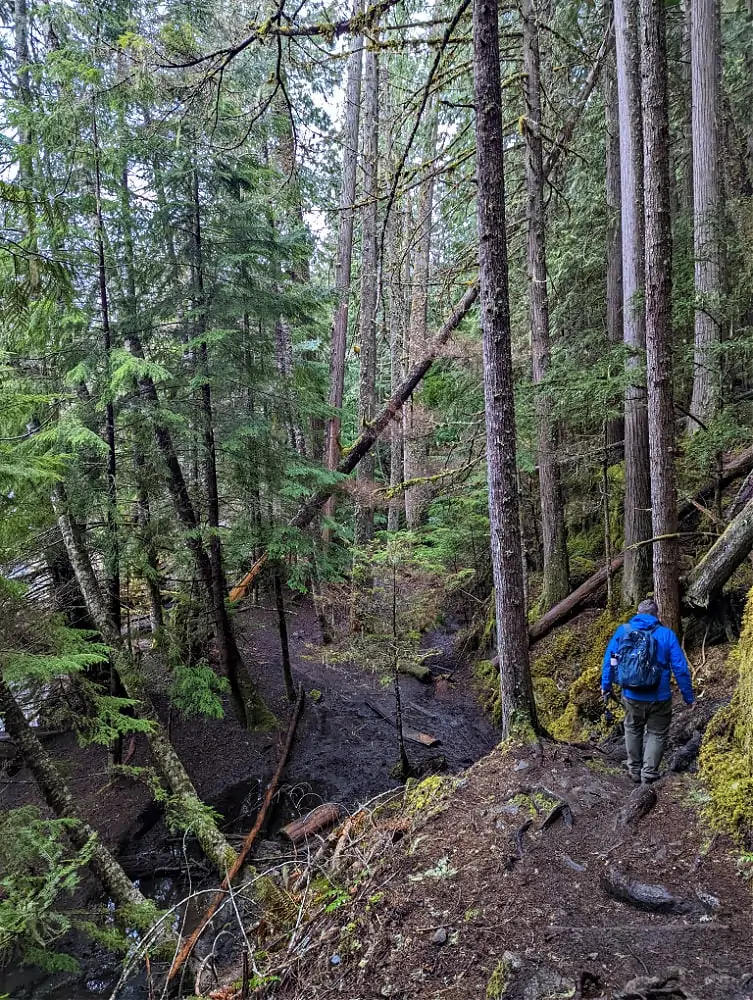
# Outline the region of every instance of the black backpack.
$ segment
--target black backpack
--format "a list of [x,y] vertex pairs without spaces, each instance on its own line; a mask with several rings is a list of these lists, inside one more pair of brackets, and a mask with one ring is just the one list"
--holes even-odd
[[622,689],[627,688],[639,691],[649,691],[658,687],[661,680],[663,669],[659,662],[658,651],[658,643],[654,633],[659,624],[658,622],[646,628],[639,627],[628,624],[619,640],[616,656],[617,664],[617,682]]

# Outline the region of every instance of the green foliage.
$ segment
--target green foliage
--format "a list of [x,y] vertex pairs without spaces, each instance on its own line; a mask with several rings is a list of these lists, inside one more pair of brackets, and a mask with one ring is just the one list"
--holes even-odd
[[212,718],[223,718],[224,712],[221,697],[229,691],[229,684],[226,678],[219,677],[204,659],[191,664],[178,663],[173,666],[170,693],[173,704],[187,717],[199,715]]
[[65,831],[74,821],[42,819],[34,807],[23,807],[0,814],[0,947],[0,964],[5,964],[13,958],[24,963],[37,965],[49,971],[75,971],[77,966],[74,960],[53,950],[54,945],[72,926],[71,913],[58,909],[59,905],[68,900],[79,884],[81,871],[91,859],[93,837],[83,849],[72,854],[66,845]]

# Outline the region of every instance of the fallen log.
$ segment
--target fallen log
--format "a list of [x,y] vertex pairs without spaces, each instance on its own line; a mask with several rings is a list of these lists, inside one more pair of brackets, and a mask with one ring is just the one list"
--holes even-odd
[[714,597],[719,594],[736,569],[741,565],[753,549],[753,501],[750,501],[735,517],[717,540],[688,575],[683,601],[684,605],[691,610],[708,608]]
[[167,976],[167,983],[173,980],[191,954],[198,940],[215,914],[224,902],[229,898],[227,890],[240,870],[264,823],[271,804],[276,792],[291,750],[296,730],[304,705],[304,689],[301,685],[288,728],[285,744],[276,770],[267,788],[263,802],[254,825],[244,840],[242,847],[209,906],[195,929],[176,954]]
[[624,560],[624,553],[613,559],[609,567],[604,566],[590,577],[566,598],[547,612],[529,628],[529,640],[532,645],[542,638],[558,625],[568,620],[579,610],[588,599],[596,594],[606,584],[609,573],[614,574],[622,567]]
[[753,468],[753,447],[750,447],[732,458],[724,464],[719,478],[713,482],[708,484],[692,497],[681,502],[678,509],[678,515],[681,519],[691,513],[695,509],[693,502],[703,503],[713,498],[718,488],[725,488],[742,476],[746,476]]
[[[441,745],[441,740],[431,735],[403,726],[402,731],[404,739],[427,747],[432,747]],[[366,699],[365,704],[378,716],[394,728],[397,728],[395,721],[375,705]]]
[[281,833],[295,845],[311,836],[338,823],[343,816],[344,808],[338,803],[331,802],[321,804],[304,816],[299,817],[281,829]]

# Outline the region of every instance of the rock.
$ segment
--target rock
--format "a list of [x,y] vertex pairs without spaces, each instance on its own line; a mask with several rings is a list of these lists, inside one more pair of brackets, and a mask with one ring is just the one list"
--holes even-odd
[[521,760],[516,763],[514,770],[517,771],[521,771],[527,769],[530,765],[528,761]]
[[439,927],[434,933],[431,938],[431,943],[437,946],[441,946],[446,943],[448,936],[446,929],[443,927]]
[[709,911],[718,910],[721,904],[718,897],[700,887],[696,887],[696,895],[704,908]]

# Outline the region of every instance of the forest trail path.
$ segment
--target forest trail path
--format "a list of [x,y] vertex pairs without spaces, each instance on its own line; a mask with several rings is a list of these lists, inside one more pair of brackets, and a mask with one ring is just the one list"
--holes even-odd
[[[485,996],[490,1000],[540,1000],[546,997],[633,1000],[662,997],[677,1000],[740,1000],[753,994],[750,890],[736,869],[734,847],[723,838],[711,839],[698,818],[698,782],[686,775],[671,775],[656,786],[658,804],[632,827],[619,827],[617,816],[634,787],[621,772],[618,745],[610,755],[550,743],[540,752],[534,747],[495,751],[472,767],[439,812],[414,822],[409,833],[376,863],[349,903],[334,915],[330,925],[317,924],[322,942],[267,995],[287,1000],[335,994],[357,1000],[386,996],[454,1000]],[[614,883],[626,878],[662,887],[674,898],[659,912],[644,911],[606,892],[605,877]],[[552,810],[557,799],[567,803],[570,813]]]

